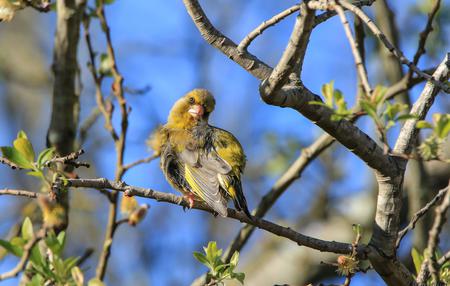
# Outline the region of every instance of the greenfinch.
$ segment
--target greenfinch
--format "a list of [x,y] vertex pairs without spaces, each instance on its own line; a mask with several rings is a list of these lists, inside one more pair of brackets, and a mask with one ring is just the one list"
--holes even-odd
[[215,100],[212,94],[204,89],[194,89],[182,97],[175,103],[170,112],[167,123],[156,131],[148,142],[150,146],[161,159],[160,166],[167,180],[174,188],[182,193],[192,207],[195,201],[202,201],[223,217],[227,217],[227,205],[228,199],[232,199],[237,210],[244,212],[247,216],[251,217],[242,189],[241,176],[245,166],[246,160],[242,147],[238,140],[228,131],[209,125],[208,120],[215,107]]

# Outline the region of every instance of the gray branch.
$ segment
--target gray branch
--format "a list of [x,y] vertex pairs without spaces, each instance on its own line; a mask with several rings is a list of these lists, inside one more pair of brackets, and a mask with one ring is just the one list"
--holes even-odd
[[[352,254],[352,245],[348,243],[344,243],[332,241],[327,241],[307,236],[297,232],[288,227],[284,227],[263,219],[258,218],[254,216],[250,219],[243,213],[229,208],[227,217],[240,221],[244,223],[251,224],[259,228],[274,234],[288,239],[302,246],[304,246],[324,252],[330,252],[342,254]],[[132,186],[120,181],[111,181],[104,178],[99,178],[95,179],[67,179],[68,186],[78,188],[107,189],[123,192],[129,196],[136,196],[148,198],[161,202],[171,203],[183,207],[189,207],[188,203],[181,197],[168,193],[160,192],[150,189]],[[213,210],[205,204],[200,202],[195,202],[193,209],[203,210],[215,214]],[[367,257],[367,247],[361,244],[358,248],[358,256],[362,258]]]

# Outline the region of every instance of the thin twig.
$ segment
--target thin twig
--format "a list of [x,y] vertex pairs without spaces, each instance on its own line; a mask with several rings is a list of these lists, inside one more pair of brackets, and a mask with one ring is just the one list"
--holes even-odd
[[412,62],[407,59],[400,50],[391,44],[387,38],[375,24],[367,15],[364,11],[348,2],[343,1],[339,3],[344,7],[351,11],[364,22],[367,26],[373,33],[391,53],[399,59],[401,63],[406,65],[413,71],[420,76],[423,77],[447,93],[450,93],[450,89],[447,85],[443,83],[431,76],[423,72]]
[[[96,14],[100,22],[101,27],[106,39],[107,55],[111,63],[111,71],[113,78],[112,92],[117,99],[119,106],[121,115],[120,128],[120,134],[115,130],[112,124],[113,107],[112,102],[105,102],[101,90],[102,76],[97,74],[95,66],[95,58],[88,29],[90,19],[86,16],[84,21],[85,31],[85,36],[89,51],[91,62],[90,68],[96,85],[96,92],[97,104],[105,119],[105,127],[110,133],[114,141],[116,156],[116,161],[115,180],[121,180],[127,169],[124,168],[124,155],[126,139],[128,127],[128,119],[129,109],[126,101],[124,97],[123,78],[118,68],[114,48],[112,44],[110,29],[106,17],[104,7],[104,0],[100,0],[96,2]],[[117,193],[113,191],[110,197],[110,201],[107,226],[105,234],[104,245],[100,254],[95,276],[102,281],[106,272],[107,266],[111,251],[112,242],[115,230],[117,213],[118,198]]]
[[[434,0],[433,5],[429,14],[428,15],[427,22],[424,29],[419,35],[419,40],[417,49],[413,57],[413,62],[416,66],[417,65],[422,55],[425,54],[425,47],[428,37],[431,33],[433,30],[433,21],[439,10],[441,2],[441,0]],[[410,69],[407,74],[408,78],[407,80],[410,81],[412,80],[413,71]]]
[[439,259],[437,262],[440,268],[441,267],[442,267],[444,263],[445,263],[450,260],[450,251],[447,252],[440,258]]
[[126,170],[128,170],[138,165],[147,163],[151,162],[159,157],[158,155],[152,155],[146,158],[142,159],[141,159],[131,163],[125,165],[122,167]]
[[426,25],[424,29],[420,34],[419,42],[418,43],[418,47],[415,54],[414,53],[413,62],[416,66],[417,65],[421,56],[426,52],[425,49],[426,42],[428,38],[428,37],[433,30],[433,21],[439,10],[441,2],[441,0],[434,0],[433,7],[432,5],[431,11],[428,15],[428,17]]
[[[438,286],[440,282],[439,275],[439,265],[436,259],[435,253],[437,248],[439,244],[439,237],[442,230],[443,226],[446,221],[446,214],[450,206],[450,191],[448,191],[445,196],[442,202],[435,210],[436,213],[432,228],[429,232],[429,235],[427,247],[425,251],[425,258],[421,266],[420,271],[417,276],[417,282],[420,286],[427,280],[430,272],[432,277],[433,282]],[[448,185],[446,189],[450,188],[450,180]]]
[[24,245],[23,249],[23,253],[20,260],[13,269],[0,275],[0,281],[11,278],[15,277],[21,272],[25,269],[26,265],[31,254],[32,249],[39,241],[45,237],[45,233],[46,233],[45,229],[42,229],[36,233],[34,237],[33,237]]
[[360,80],[367,96],[370,98],[372,93],[372,89],[370,86],[367,74],[363,61],[362,57],[359,51],[359,47],[352,34],[347,17],[346,17],[343,9],[340,4],[337,0],[335,2],[334,8],[339,16],[349,42],[356,66]]
[[449,190],[449,189],[448,185],[446,188],[440,190],[432,200],[428,202],[425,206],[415,213],[412,218],[408,225],[398,233],[398,237],[396,245],[397,249],[399,246],[401,241],[407,233],[410,230],[414,229],[415,226],[418,221],[435,205],[436,205]]
[[[314,27],[318,25],[337,15],[336,11],[332,10],[330,10],[328,11],[323,13],[315,17],[315,20]],[[356,1],[352,2],[352,4],[358,7],[366,6],[370,6],[376,1],[374,0],[369,0],[363,1],[365,0],[361,1]],[[311,1],[311,4],[315,5],[316,4],[312,2],[318,2],[316,1]],[[327,10],[327,9],[326,5],[324,9],[321,10]],[[347,10],[346,8],[343,9]],[[320,7],[317,8],[320,9]]]
[[24,190],[8,189],[0,189],[0,195],[5,195],[20,196],[30,198],[36,198],[43,195],[44,194],[28,191]]
[[48,167],[52,164],[59,163],[73,166],[76,168],[81,167],[81,166],[89,168],[91,164],[84,162],[76,161],[83,153],[84,155],[84,151],[85,150],[81,149],[79,150],[71,153],[65,156],[61,157],[56,157],[51,159],[44,163]]
[[297,4],[281,12],[274,16],[270,19],[262,23],[247,35],[239,44],[237,48],[240,52],[247,50],[248,47],[254,39],[260,35],[267,29],[270,27],[275,25],[285,18],[294,13],[300,10],[300,4]]
[[[301,245],[321,251],[348,254],[352,253],[352,245],[347,243],[325,241],[307,236],[294,231],[291,229],[253,216],[249,218],[243,213],[229,208],[227,217],[240,221],[244,223],[250,224],[279,236],[287,238]],[[142,188],[128,185],[123,182],[112,181],[102,178],[95,179],[67,179],[69,187],[86,188],[92,188],[96,189],[101,188],[114,190],[122,192],[130,196],[138,196],[153,199],[160,202],[165,202],[185,207],[189,206],[188,202],[184,201],[183,198],[169,193],[160,192],[150,189]],[[195,202],[193,208],[209,212],[213,214],[216,212],[205,204],[200,202]],[[358,256],[364,257],[367,255],[365,246],[361,245],[358,249]]]
[[19,169],[19,170],[21,169],[18,165],[3,157],[0,157],[0,163],[4,164],[8,166],[13,169]]

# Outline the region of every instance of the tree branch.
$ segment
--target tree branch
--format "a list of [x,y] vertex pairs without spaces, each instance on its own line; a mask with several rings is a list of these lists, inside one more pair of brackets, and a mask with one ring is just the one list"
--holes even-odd
[[[294,231],[288,227],[284,227],[271,222],[253,216],[250,220],[246,215],[233,209],[228,209],[228,213],[227,217],[240,221],[244,223],[250,224],[279,236],[284,237],[300,245],[315,249],[324,252],[329,252],[345,254],[350,254],[352,251],[352,245],[348,243],[343,243],[332,241],[326,241],[304,235]],[[171,203],[183,207],[187,207],[190,205],[180,197],[173,194],[155,191],[155,190],[132,186],[120,181],[112,181],[102,178],[96,179],[67,179],[68,186],[78,188],[108,189],[123,192],[129,196],[136,196],[148,198],[161,202]],[[193,208],[214,214],[215,212],[205,204],[200,202],[195,202]],[[367,248],[362,244],[358,250],[358,256],[362,258],[368,256],[366,252]]]
[[42,194],[25,190],[6,189],[0,189],[0,195],[5,195],[20,196],[30,198],[36,198],[42,195],[44,194]]
[[363,87],[367,97],[371,97],[372,91],[368,78],[367,72],[363,63],[363,58],[360,53],[358,45],[353,36],[349,24],[347,17],[346,17],[343,9],[336,0],[334,7],[340,19],[345,31],[347,37],[350,44],[351,50],[355,61],[356,67],[358,73],[359,79]]
[[[337,15],[336,11],[332,10],[330,10],[328,11],[323,13],[315,17],[315,20],[314,27],[320,24]],[[355,1],[351,3],[357,7],[367,6],[371,6],[376,0],[364,0],[360,1]],[[327,10],[327,6],[326,6],[321,10]],[[343,9],[347,10],[346,8]],[[321,8],[319,7],[318,7],[319,9]],[[313,1],[316,2],[318,1]]]
[[450,93],[450,88],[444,84],[435,79],[431,76],[423,72],[412,62],[407,59],[399,49],[392,45],[386,37],[368,16],[359,8],[346,1],[342,1],[341,5],[351,11],[364,22],[367,26],[389,51],[399,59],[401,63],[406,65],[413,71],[420,76],[423,77],[434,84],[447,93]]
[[[425,253],[425,258],[421,266],[421,269],[417,276],[417,283],[421,285],[428,279],[428,270],[431,274],[433,282],[437,285],[441,284],[440,283],[439,276],[439,265],[437,261],[435,256],[436,250],[439,244],[439,236],[442,230],[443,226],[446,221],[446,213],[450,207],[450,191],[448,191],[445,196],[440,206],[435,209],[436,214],[432,228],[429,232],[429,236],[428,243]],[[450,186],[450,180],[448,185],[447,190]]]
[[428,81],[420,96],[411,109],[410,114],[416,116],[416,118],[407,120],[401,130],[394,148],[394,153],[409,153],[414,145],[418,132],[416,125],[417,121],[424,119],[440,89],[440,87],[433,82],[437,81],[445,81],[449,78],[450,60],[450,55],[448,52],[432,76],[436,80]]
[[425,206],[415,213],[412,218],[408,225],[398,233],[398,237],[396,245],[397,249],[399,246],[401,241],[407,233],[410,230],[414,229],[415,226],[418,221],[435,205],[436,205],[449,190],[449,186],[445,187],[447,188],[442,189],[434,196],[432,200],[428,202]]
[[263,89],[259,89],[265,93],[261,97],[271,97],[274,92],[278,90],[288,82],[290,74],[294,73],[300,76],[306,51],[314,21],[314,10],[309,9],[305,3],[300,3],[300,14],[297,18],[294,27],[287,45],[280,60],[265,82]]
[[267,29],[270,27],[275,25],[282,20],[295,12],[300,10],[300,4],[297,4],[277,14],[270,19],[262,23],[252,31],[241,41],[237,47],[239,51],[246,51],[248,47],[254,39],[260,35]]

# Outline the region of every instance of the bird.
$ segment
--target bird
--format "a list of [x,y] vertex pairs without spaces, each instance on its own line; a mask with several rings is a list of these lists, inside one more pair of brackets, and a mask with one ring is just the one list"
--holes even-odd
[[209,117],[215,107],[215,98],[207,89],[194,89],[177,100],[171,109],[166,124],[158,128],[147,142],[156,155],[161,155],[160,166],[165,177],[172,187],[182,193],[184,197],[188,202],[189,208],[193,207],[195,201],[203,201],[219,215],[226,217],[228,200],[232,199],[237,210],[244,212],[246,216],[251,217],[243,191],[241,178],[246,162],[246,157],[240,143],[232,133],[209,124]]

